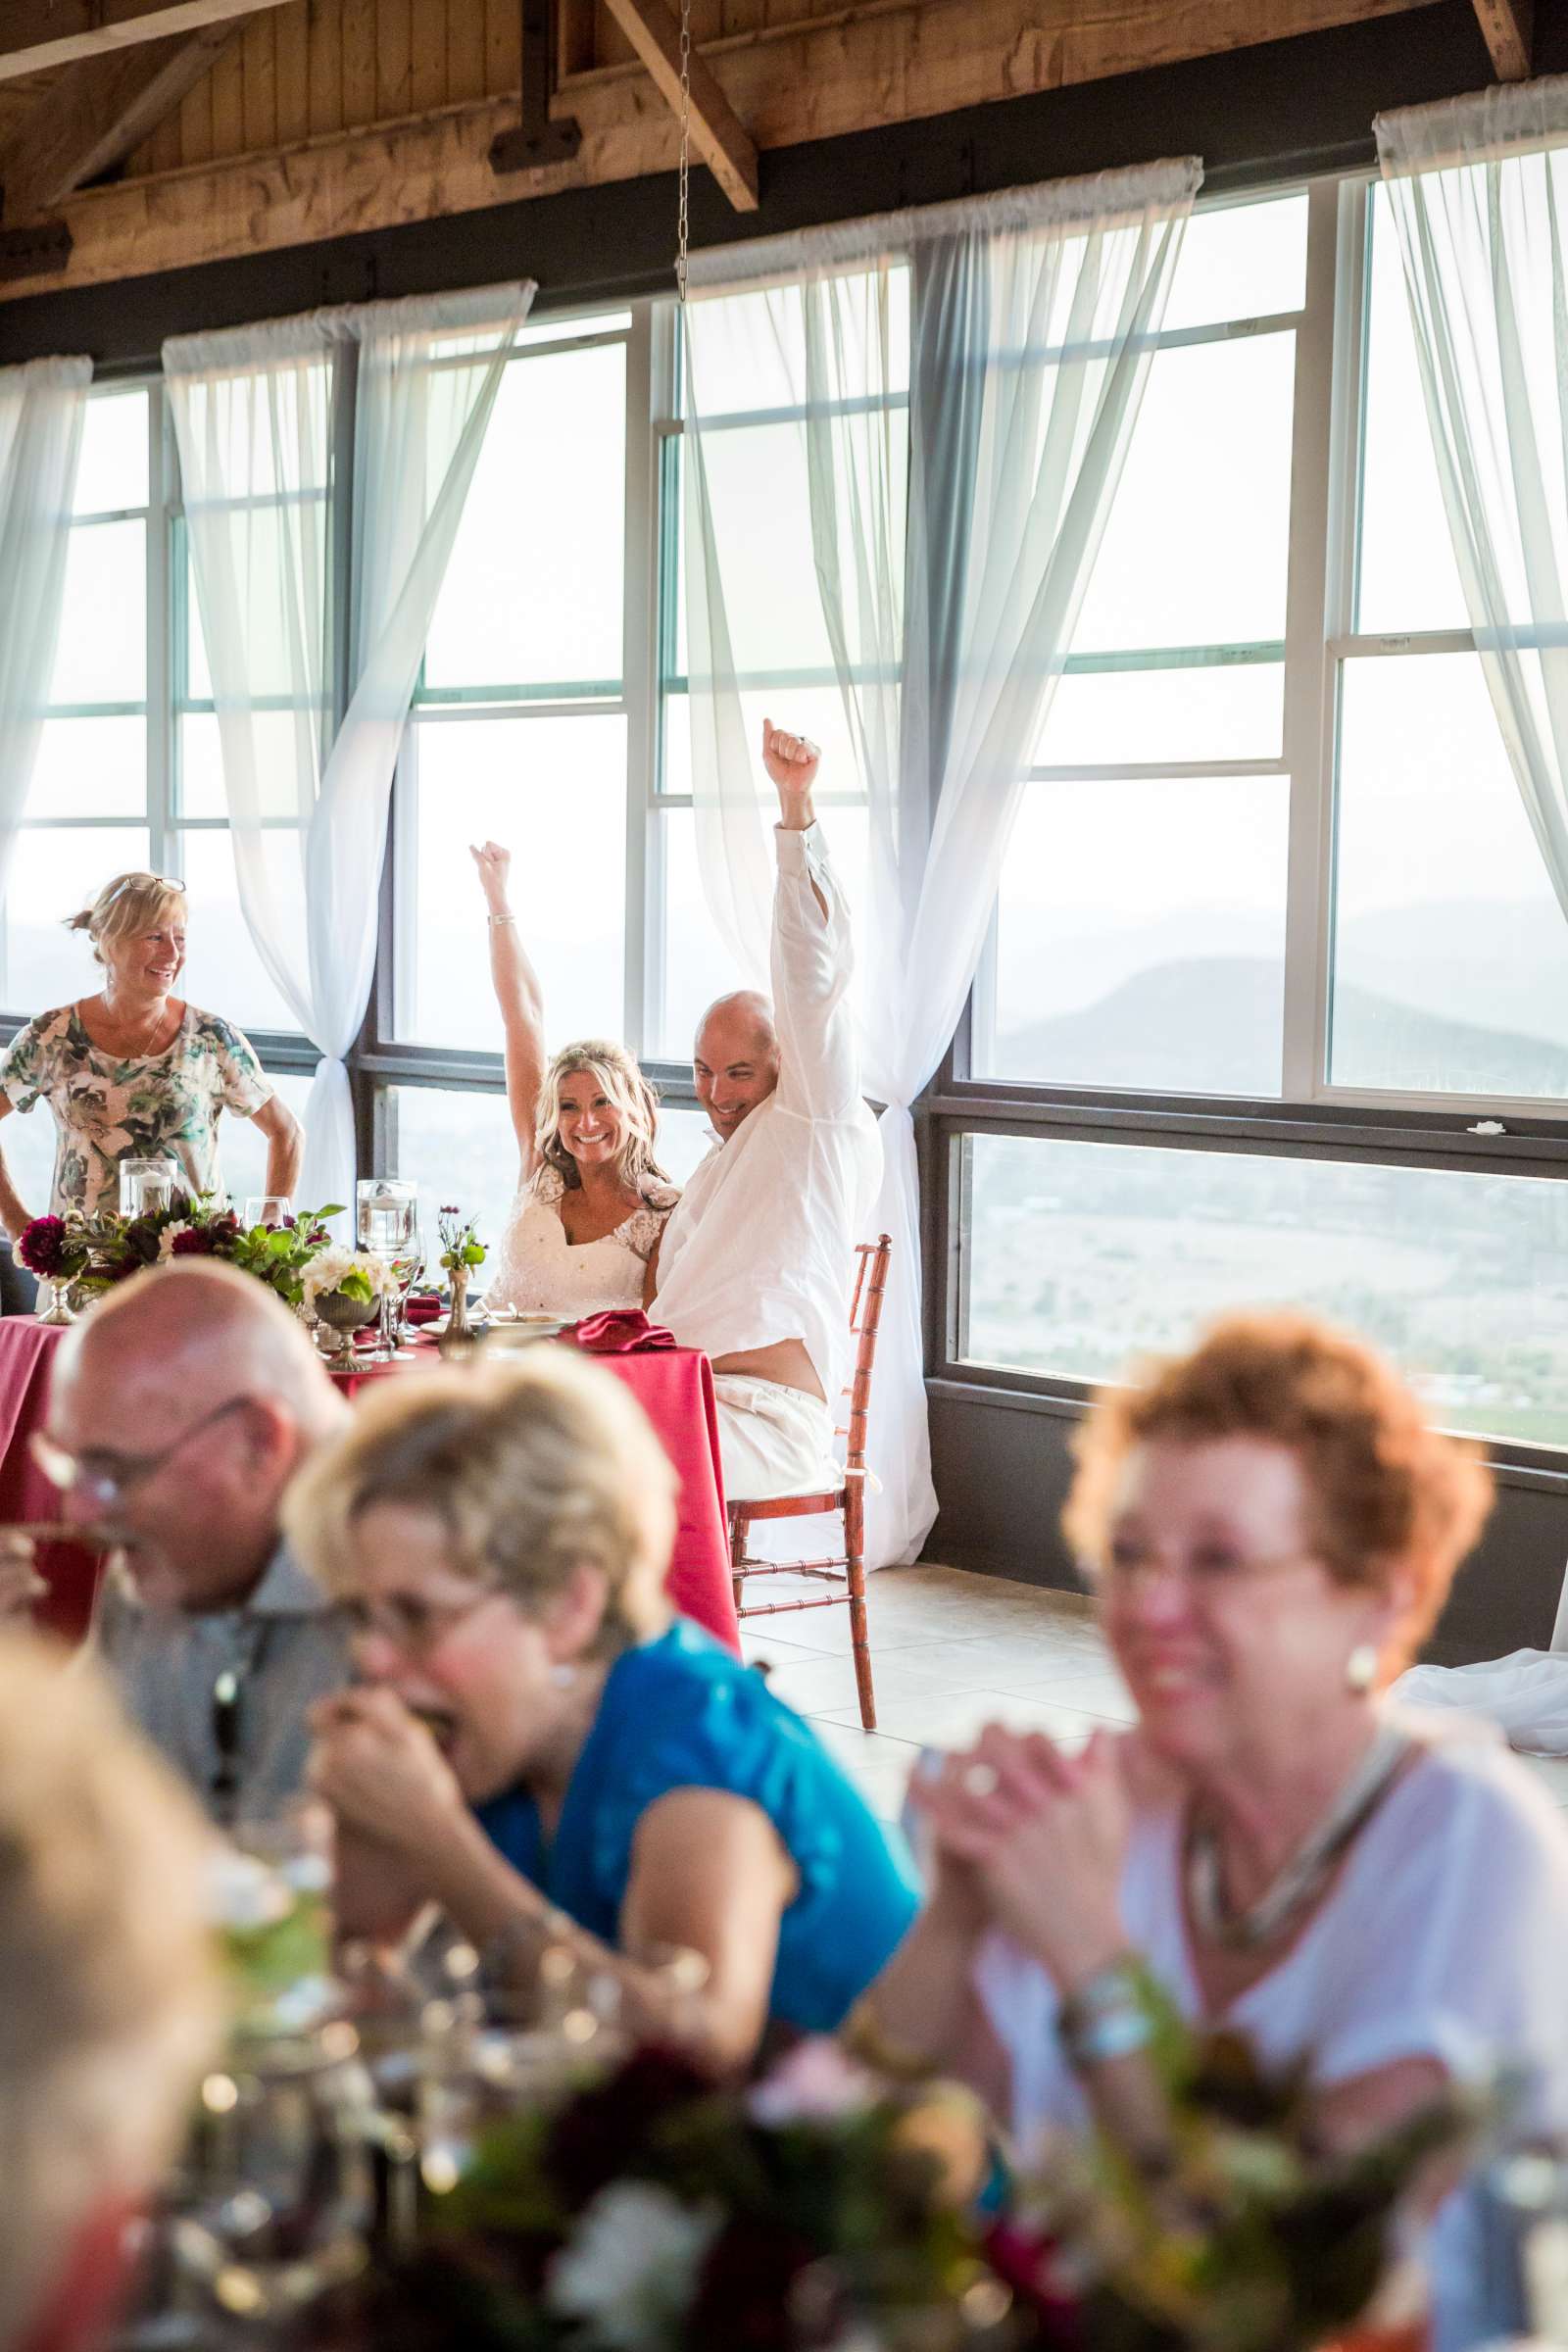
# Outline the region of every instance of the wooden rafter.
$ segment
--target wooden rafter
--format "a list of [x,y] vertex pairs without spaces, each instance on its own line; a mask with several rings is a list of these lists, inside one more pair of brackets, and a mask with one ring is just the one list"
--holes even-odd
[[[63,204],[75,247],[16,288],[0,276],[0,307],[9,297],[106,282],[415,221],[461,216],[517,196],[540,196],[669,172],[676,157],[676,120],[662,100],[654,103],[640,65],[574,75],[554,105],[581,121],[582,148],[572,160],[499,183],[489,158],[496,137],[517,123],[516,91],[440,109],[420,120],[310,138],[299,132],[272,148],[189,160],[183,168],[80,190]],[[725,41],[720,50],[726,86],[763,152],[804,140],[833,139],[887,121],[908,121],[1343,24],[1412,14],[1429,0],[1202,0],[1201,12],[1164,0],[1115,0],[1085,14],[1083,0],[946,0],[924,7],[851,9],[826,24],[771,28],[764,37]]]
[[66,70],[38,99],[0,148],[0,218],[7,227],[48,215],[77,189],[119,165],[186,96],[236,33],[231,23],[219,23],[197,31],[81,61]]
[[[759,172],[757,148],[701,54],[694,49],[690,57],[690,132],[693,151],[710,167],[733,207],[741,212],[759,208]],[[605,0],[609,13],[631,43],[663,97],[678,115],[682,105],[679,24],[663,0]]]
[[251,15],[281,5],[283,0],[0,0],[0,80],[72,65],[144,43],[234,24]]
[[1499,81],[1523,80],[1530,77],[1534,0],[1474,0],[1474,6]]

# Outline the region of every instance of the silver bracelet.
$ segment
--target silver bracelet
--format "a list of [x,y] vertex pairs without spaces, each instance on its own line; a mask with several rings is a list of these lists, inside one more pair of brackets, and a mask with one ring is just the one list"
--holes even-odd
[[1107,2008],[1081,2023],[1061,2023],[1060,2035],[1064,2051],[1074,2071],[1124,2058],[1148,2047],[1153,2035],[1153,2024],[1142,2007],[1129,2003],[1121,2008]]
[[489,915],[488,920],[491,925],[514,923],[515,917],[512,912],[499,914],[493,913]]

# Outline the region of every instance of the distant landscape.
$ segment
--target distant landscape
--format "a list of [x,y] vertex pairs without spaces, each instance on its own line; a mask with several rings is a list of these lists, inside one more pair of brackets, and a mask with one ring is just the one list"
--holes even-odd
[[[1305,1303],[1368,1334],[1406,1366],[1450,1427],[1568,1446],[1568,1191],[1559,1181],[1370,1167],[1348,1162],[979,1137],[969,1147],[974,1227],[966,1271],[969,1357],[1092,1381],[1114,1376],[1138,1350],[1183,1346],[1201,1322],[1228,1305]],[[1479,905],[1393,912],[1347,926],[1332,1018],[1335,1069],[1346,1083],[1559,1099],[1568,1098],[1568,933],[1549,909]],[[1001,1031],[994,1065],[1009,1074],[1073,1085],[1265,1095],[1278,1091],[1281,972],[1277,956],[1195,954],[1147,964],[1081,1007]],[[1043,948],[1054,975],[1065,951]]]

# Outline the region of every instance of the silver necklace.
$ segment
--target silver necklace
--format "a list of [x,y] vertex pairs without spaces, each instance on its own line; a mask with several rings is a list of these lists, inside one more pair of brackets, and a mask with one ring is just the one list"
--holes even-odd
[[1217,1835],[1211,1822],[1195,1821],[1189,1836],[1187,1858],[1188,1894],[1195,1922],[1204,1936],[1231,1950],[1253,1951],[1274,1940],[1318,1893],[1334,1866],[1380,1800],[1410,1744],[1406,1733],[1385,1725],[1324,1817],[1257,1899],[1243,1911],[1232,1911],[1225,1896]]

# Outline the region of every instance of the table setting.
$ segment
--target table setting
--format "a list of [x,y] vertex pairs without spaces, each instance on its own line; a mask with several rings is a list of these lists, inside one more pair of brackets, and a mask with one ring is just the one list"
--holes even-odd
[[[487,1307],[469,1295],[488,1254],[471,1219],[456,1204],[441,1204],[429,1246],[422,1240],[418,1188],[406,1180],[376,1176],[357,1182],[352,1245],[334,1240],[329,1223],[350,1213],[337,1203],[304,1210],[277,1195],[247,1200],[241,1216],[227,1200],[185,1194],[172,1160],[124,1162],[119,1216],[36,1218],[18,1242],[18,1255],[50,1291],[38,1317],[0,1317],[0,1524],[35,1529],[59,1524],[58,1497],[33,1461],[29,1440],[45,1425],[50,1361],[68,1327],[142,1267],[193,1257],[217,1258],[266,1285],[301,1319],[335,1384],[352,1398],[369,1380],[413,1374],[440,1362],[482,1362],[533,1343],[566,1344],[592,1355],[633,1391],[678,1474],[677,1536],[667,1587],[674,1606],[734,1649],[738,1647],[712,1377],[708,1361],[633,1309],[594,1314],[572,1325],[555,1316]],[[46,1591],[35,1609],[35,1621],[67,1642],[81,1640],[89,1620],[103,1556],[93,1546],[63,1537],[40,1546],[38,1566]]]

